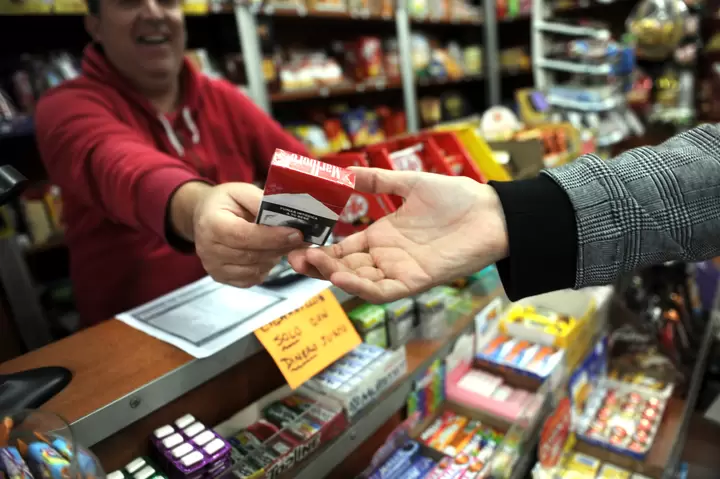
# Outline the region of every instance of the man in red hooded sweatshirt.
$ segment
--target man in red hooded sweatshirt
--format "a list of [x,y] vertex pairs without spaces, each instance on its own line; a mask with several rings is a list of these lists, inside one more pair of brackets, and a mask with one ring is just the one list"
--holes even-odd
[[86,28],[93,41],[85,50],[80,77],[48,92],[38,104],[35,121],[39,150],[52,181],[62,189],[73,280],[78,310],[85,326],[101,321],[210,274],[216,280],[245,288],[260,282],[285,253],[303,244],[300,233],[294,229],[264,227],[253,223],[263,192],[252,183],[265,175],[275,147],[304,154],[303,147],[229,82],[210,79],[195,69],[184,57],[186,35],[181,0],[90,0]]

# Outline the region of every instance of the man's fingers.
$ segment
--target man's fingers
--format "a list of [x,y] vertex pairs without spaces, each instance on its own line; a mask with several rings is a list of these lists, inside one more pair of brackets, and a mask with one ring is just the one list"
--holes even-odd
[[262,263],[249,266],[245,265],[241,266],[235,265],[226,265],[214,272],[212,276],[218,282],[232,285],[241,288],[248,288],[254,286],[263,282],[274,265],[274,263]]
[[213,238],[217,242],[238,250],[258,250],[262,251],[291,249],[303,244],[303,237],[300,231],[292,228],[282,227],[274,227],[250,223],[228,211],[220,212],[211,225],[213,229]]
[[263,190],[252,184],[244,183],[226,183],[225,187],[228,194],[235,202],[254,218],[257,216],[262,198],[263,194]]
[[331,276],[330,281],[336,286],[349,294],[357,296],[368,302],[379,304],[396,300],[411,294],[411,292],[402,282],[395,280],[385,279],[378,281],[373,281],[350,272],[337,272]]
[[[277,264],[283,256],[294,250],[291,248],[284,248],[280,250],[263,250],[235,249],[220,243],[215,243],[208,248],[213,256],[219,262],[223,264],[234,265],[253,265],[263,263],[270,263]],[[202,254],[206,252],[206,246],[197,246],[203,248]],[[201,250],[197,252],[201,255]]]
[[355,174],[355,189],[363,192],[379,194],[391,194],[403,197],[407,197],[415,184],[422,173],[403,171],[395,171],[377,168],[352,167],[351,169]]

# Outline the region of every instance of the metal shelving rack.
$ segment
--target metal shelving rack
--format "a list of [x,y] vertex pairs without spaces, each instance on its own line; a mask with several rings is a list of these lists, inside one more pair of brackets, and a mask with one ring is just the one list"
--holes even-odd
[[[248,82],[248,95],[265,111],[272,115],[272,102],[266,86],[260,66],[262,57],[257,32],[256,16],[252,7],[246,4],[239,4],[234,7],[234,15]],[[400,56],[401,83],[404,107],[407,119],[408,133],[416,133],[420,127],[420,122],[417,101],[416,81],[412,64],[412,48],[411,44],[412,24],[405,1],[396,1],[394,20]],[[484,42],[484,62],[486,89],[486,106],[496,105],[500,103],[500,75],[495,2],[487,0],[483,3],[484,19],[478,28],[484,28],[483,36]],[[300,14],[297,21],[301,21]]]

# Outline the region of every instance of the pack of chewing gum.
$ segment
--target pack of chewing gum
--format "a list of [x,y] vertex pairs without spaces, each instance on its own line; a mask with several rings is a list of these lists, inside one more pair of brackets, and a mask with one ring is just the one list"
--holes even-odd
[[277,148],[272,159],[256,223],[271,226],[281,226],[294,228],[301,231],[306,242],[317,245],[323,245],[327,240],[354,190],[355,178],[353,173],[343,168],[282,150]]

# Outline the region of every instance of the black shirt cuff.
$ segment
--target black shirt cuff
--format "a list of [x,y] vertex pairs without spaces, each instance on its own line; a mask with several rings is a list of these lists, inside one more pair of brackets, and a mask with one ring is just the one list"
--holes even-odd
[[541,174],[536,178],[506,182],[489,182],[500,198],[506,221],[509,245],[509,256],[496,264],[508,298],[513,301],[527,297],[552,291],[574,287],[575,283],[577,256],[577,229],[574,209],[567,195],[562,188],[546,175]]

